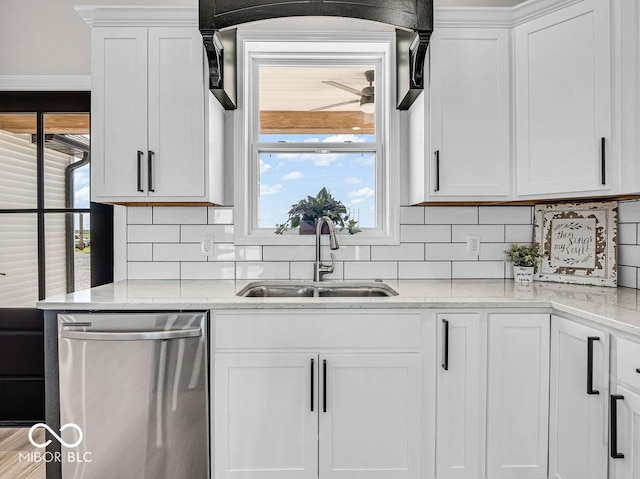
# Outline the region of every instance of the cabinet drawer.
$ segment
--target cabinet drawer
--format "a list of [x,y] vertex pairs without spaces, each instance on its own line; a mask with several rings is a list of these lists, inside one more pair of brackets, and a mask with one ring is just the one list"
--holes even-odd
[[617,341],[617,378],[622,381],[640,390],[640,343],[636,343],[628,340],[619,338]]
[[379,312],[334,310],[329,311],[292,310],[288,311],[232,312],[218,313],[214,311],[214,341],[216,349],[231,348],[235,349],[254,348],[374,348],[378,349],[417,348],[421,347],[421,314],[416,312],[399,312],[392,310]]

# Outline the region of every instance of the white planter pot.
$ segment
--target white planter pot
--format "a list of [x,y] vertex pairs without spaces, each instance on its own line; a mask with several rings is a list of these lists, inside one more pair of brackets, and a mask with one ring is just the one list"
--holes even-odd
[[526,284],[532,284],[533,280],[534,267],[514,266],[514,280],[519,283]]

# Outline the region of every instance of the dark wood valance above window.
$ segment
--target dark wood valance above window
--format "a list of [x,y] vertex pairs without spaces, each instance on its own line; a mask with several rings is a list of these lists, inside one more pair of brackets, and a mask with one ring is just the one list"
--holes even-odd
[[199,0],[199,26],[208,55],[211,91],[227,109],[236,109],[236,34],[232,27],[240,24],[267,19],[298,16],[329,16],[364,19],[396,26],[397,52],[396,56],[397,94],[397,108],[407,110],[424,87],[424,61],[429,40],[433,27],[433,0]]

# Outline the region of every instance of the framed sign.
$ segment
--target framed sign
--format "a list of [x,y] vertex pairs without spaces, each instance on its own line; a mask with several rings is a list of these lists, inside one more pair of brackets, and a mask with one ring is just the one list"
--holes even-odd
[[617,287],[617,202],[601,202],[597,203],[536,205],[535,210],[534,239],[541,245],[543,257],[536,273],[536,278],[541,280]]

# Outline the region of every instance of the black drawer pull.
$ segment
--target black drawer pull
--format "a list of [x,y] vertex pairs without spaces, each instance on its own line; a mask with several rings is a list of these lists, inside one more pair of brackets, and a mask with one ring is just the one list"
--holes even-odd
[[310,367],[311,385],[310,389],[311,393],[311,397],[310,402],[311,406],[310,409],[312,413],[314,410],[314,363],[314,359],[310,359]]
[[624,395],[611,395],[610,414],[610,452],[611,458],[616,459],[621,459],[625,457],[624,454],[617,452],[617,400],[624,400]]
[[443,318],[443,353],[442,368],[446,371],[448,371],[449,355],[449,321]]
[[588,337],[587,365],[587,395],[598,395],[599,391],[593,389],[593,345],[594,341],[599,341],[600,337]]
[[141,164],[143,152],[138,150],[137,153],[137,191],[139,192],[143,192],[144,190],[142,189],[141,180]]
[[327,413],[327,361],[323,359],[323,412]]
[[153,162],[154,152],[150,150],[148,152],[148,191],[151,192],[155,192],[154,188],[153,187]]
[[440,190],[440,154],[439,150],[436,150],[434,154],[435,154],[436,170],[435,186],[434,191],[437,192]]

